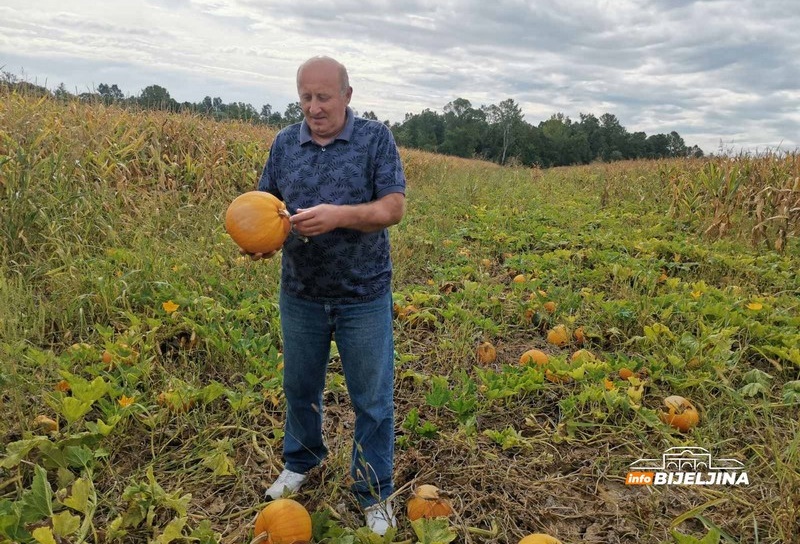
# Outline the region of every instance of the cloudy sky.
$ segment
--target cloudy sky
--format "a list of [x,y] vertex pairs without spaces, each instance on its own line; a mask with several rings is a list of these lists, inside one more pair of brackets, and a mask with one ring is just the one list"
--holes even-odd
[[448,102],[465,97],[475,108],[513,98],[521,107],[528,122],[535,125],[559,112],[579,121],[579,113],[613,113],[629,132],[642,131],[649,135],[677,131],[688,145],[699,145],[705,152],[732,151],[797,150],[800,146],[800,15],[797,0],[565,0],[558,2],[521,0],[334,0],[324,3],[293,0],[3,0],[0,6],[0,69],[54,90],[62,82],[72,93],[94,90],[100,83],[115,84],[127,95],[138,95],[147,85],[160,84],[178,101],[200,102],[205,96],[250,103],[258,110],[267,102],[280,111],[296,99],[294,78],[297,65],[318,53],[333,56],[347,65],[354,90],[352,105],[358,111],[372,110],[381,118],[395,122],[427,108],[441,113]]

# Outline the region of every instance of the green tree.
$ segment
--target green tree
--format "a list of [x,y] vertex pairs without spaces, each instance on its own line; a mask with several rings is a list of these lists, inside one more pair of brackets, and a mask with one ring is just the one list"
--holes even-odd
[[517,157],[522,164],[530,166],[534,165],[541,166],[545,165],[542,154],[546,148],[546,141],[539,128],[528,123],[523,123],[520,132],[520,139],[518,143],[518,153]]
[[258,120],[259,116],[253,106],[247,103],[239,102],[231,103],[224,106],[222,118],[233,119],[248,121]]
[[627,148],[626,144],[627,136],[627,132],[614,114],[604,113],[600,118],[601,135],[604,143],[602,156],[603,160],[608,161],[618,160],[626,156]]
[[286,108],[283,115],[283,123],[286,125],[297,123],[303,120],[303,113],[302,108],[299,102],[289,103]]
[[521,138],[524,121],[521,108],[513,99],[509,98],[496,105],[492,105],[483,108],[485,118],[488,123],[488,130],[485,144],[486,150],[484,155],[489,156],[502,165],[506,163],[508,156],[517,154],[517,143]]
[[657,135],[652,135],[647,138],[647,156],[650,158],[664,158],[669,156],[669,138],[663,134],[655,134]]
[[676,131],[672,131],[667,137],[668,139],[668,143],[667,145],[670,158],[671,157],[683,157],[687,156],[688,152],[687,148],[683,139]]
[[445,127],[443,118],[435,112],[427,108],[419,114],[406,113],[403,123],[391,127],[398,145],[433,152],[437,152],[444,139]]
[[474,157],[482,139],[486,126],[485,113],[478,109],[473,108],[469,100],[462,98],[458,98],[447,104],[444,109],[444,125],[445,129],[444,140],[438,150],[443,153],[463,157]]
[[103,101],[107,104],[118,101],[124,100],[124,95],[122,91],[121,91],[115,83],[110,86],[104,83],[98,84],[97,90],[98,94],[103,98]]
[[647,156],[647,138],[646,133],[640,131],[628,135],[628,142],[626,146],[630,154],[625,158],[642,158]]
[[578,128],[585,136],[589,147],[589,152],[587,157],[585,158],[587,163],[600,158],[604,155],[606,145],[601,127],[600,122],[595,115],[580,113],[580,120]]
[[142,90],[138,98],[139,105],[149,109],[177,110],[177,102],[171,98],[169,93],[165,88],[158,85],[151,85]]
[[704,157],[704,153],[700,147],[696,145],[694,145],[687,149],[688,155],[688,156],[698,158]]
[[266,104],[262,107],[259,119],[260,117],[261,122],[271,125],[280,126],[283,120],[282,114],[278,111],[273,111],[271,104]]
[[72,94],[67,90],[63,82],[59,84],[59,85],[54,92],[54,97],[59,100],[67,100],[72,98]]
[[544,166],[561,166],[575,164],[588,163],[592,158],[592,152],[587,134],[583,131],[581,123],[575,123],[568,117],[561,113],[553,115],[548,121],[539,124],[542,140],[542,148],[540,152],[541,161]]

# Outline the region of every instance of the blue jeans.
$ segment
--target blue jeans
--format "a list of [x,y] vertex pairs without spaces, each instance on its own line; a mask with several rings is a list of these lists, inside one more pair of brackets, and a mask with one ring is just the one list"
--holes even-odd
[[287,403],[284,443],[284,467],[294,472],[304,473],[321,462],[327,453],[322,434],[322,400],[331,340],[334,335],[341,360],[349,396],[355,412],[355,424],[351,463],[352,489],[361,506],[366,507],[386,498],[393,492],[394,418],[394,349],[392,325],[392,300],[390,292],[370,302],[348,304],[318,303],[280,293],[280,313],[284,347],[283,385]]

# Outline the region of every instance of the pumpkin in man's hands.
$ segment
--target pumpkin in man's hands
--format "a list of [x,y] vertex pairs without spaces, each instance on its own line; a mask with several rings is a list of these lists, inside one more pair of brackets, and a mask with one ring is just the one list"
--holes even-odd
[[271,253],[281,248],[291,229],[290,215],[283,202],[270,193],[262,191],[250,191],[240,195],[233,200],[226,211],[225,224],[226,230],[236,244],[248,253]]

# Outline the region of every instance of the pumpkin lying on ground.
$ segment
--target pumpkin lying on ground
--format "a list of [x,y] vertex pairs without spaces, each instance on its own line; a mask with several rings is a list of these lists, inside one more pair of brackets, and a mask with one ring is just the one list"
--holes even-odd
[[661,421],[683,432],[686,432],[697,425],[699,421],[699,413],[691,402],[681,396],[673,395],[664,399],[664,404],[667,408],[667,412],[662,411],[658,414]]
[[574,337],[577,343],[580,345],[584,344],[586,340],[586,335],[583,327],[581,326],[574,331]]
[[574,379],[566,373],[557,373],[553,372],[549,369],[545,369],[545,378],[549,381],[556,384],[563,383],[569,383]]
[[44,415],[38,415],[33,421],[33,426],[43,430],[47,432],[53,432],[58,431],[59,426],[57,422],[51,418]]
[[524,352],[520,358],[519,363],[520,365],[524,365],[534,363],[540,366],[547,364],[549,357],[547,354],[540,350],[536,349],[531,349]]
[[527,536],[520,540],[518,544],[562,544],[561,541],[549,535],[542,533],[536,533]]
[[278,250],[283,244],[291,228],[288,211],[284,203],[273,195],[263,191],[250,191],[240,195],[233,200],[226,211],[225,224],[226,230],[237,245],[249,253],[268,253]]
[[547,342],[557,346],[562,347],[566,345],[570,339],[570,333],[564,325],[557,325],[547,333]]
[[426,484],[415,487],[413,495],[409,500],[407,504],[407,516],[410,522],[422,518],[429,518],[446,517],[453,513],[452,507],[449,501],[440,495],[440,490],[435,486]]
[[259,512],[255,520],[254,537],[253,542],[276,544],[290,544],[300,541],[310,541],[312,534],[312,521],[310,515],[304,506],[295,500],[286,498],[280,498],[271,502]]
[[495,362],[497,356],[496,349],[491,342],[486,341],[480,344],[477,349],[477,357],[480,363],[485,364],[490,364]]
[[170,389],[162,392],[157,396],[157,404],[166,408],[171,412],[180,413],[187,412],[194,407],[196,401],[195,400],[190,392]]
[[597,359],[592,352],[588,350],[584,349],[579,349],[573,353],[571,357],[571,361],[575,362],[584,361],[593,361]]

